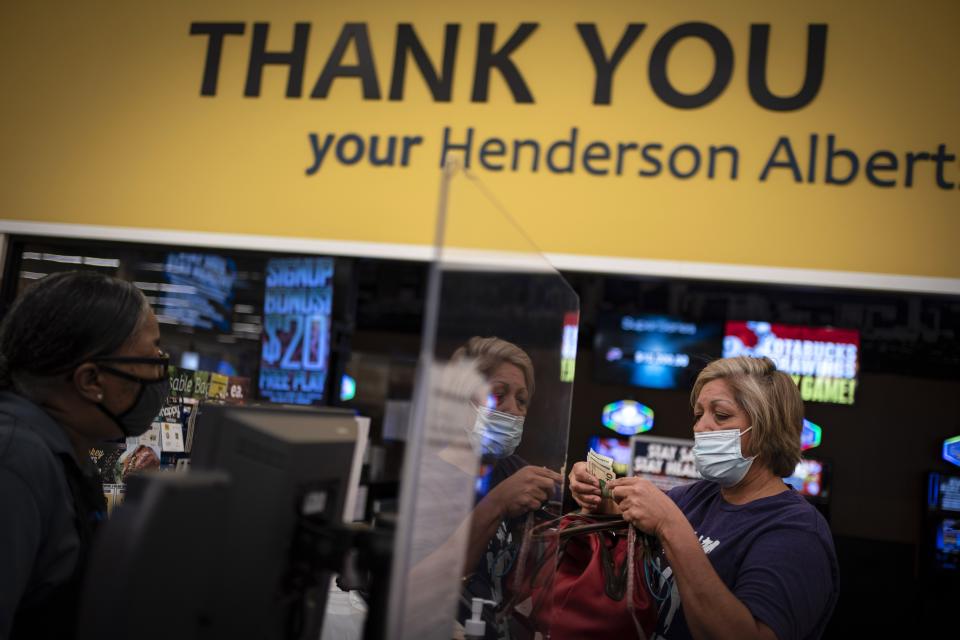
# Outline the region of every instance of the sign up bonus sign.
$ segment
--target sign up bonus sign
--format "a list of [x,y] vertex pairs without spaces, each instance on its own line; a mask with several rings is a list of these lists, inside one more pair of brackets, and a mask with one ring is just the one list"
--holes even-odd
[[332,258],[273,258],[268,262],[266,273],[262,351],[259,385],[261,395],[275,402],[298,404],[310,404],[323,402],[328,365],[334,266]]

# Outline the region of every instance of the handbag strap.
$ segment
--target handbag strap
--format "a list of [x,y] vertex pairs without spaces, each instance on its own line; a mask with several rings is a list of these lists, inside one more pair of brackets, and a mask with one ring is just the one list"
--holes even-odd
[[604,540],[601,531],[594,531],[599,537],[598,543],[602,562],[602,568],[604,580],[604,590],[606,595],[613,600],[618,601],[622,600],[626,592],[628,569],[630,562],[629,554],[625,557],[621,567],[617,568],[611,549]]
[[[627,608],[630,614],[637,633],[638,640],[647,640],[647,637],[637,617],[634,599],[634,590],[641,587],[636,584],[633,571],[629,571],[627,578],[626,592],[627,600]],[[632,567],[635,561],[635,553],[637,530],[631,527],[628,533],[628,541],[627,564]],[[645,536],[640,540],[644,546],[644,553],[647,553],[647,539]]]
[[628,522],[617,516],[617,520],[595,522],[567,527],[559,531],[559,538],[563,540],[572,536],[587,534],[595,532],[608,531],[617,531],[621,530],[626,531],[630,526]]

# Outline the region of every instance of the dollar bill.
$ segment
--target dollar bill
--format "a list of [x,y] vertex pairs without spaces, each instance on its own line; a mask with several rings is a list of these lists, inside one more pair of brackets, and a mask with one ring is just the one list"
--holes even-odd
[[602,497],[610,497],[610,490],[606,485],[617,477],[613,467],[614,463],[612,458],[598,453],[591,448],[588,452],[587,457],[587,464],[588,472],[599,480]]

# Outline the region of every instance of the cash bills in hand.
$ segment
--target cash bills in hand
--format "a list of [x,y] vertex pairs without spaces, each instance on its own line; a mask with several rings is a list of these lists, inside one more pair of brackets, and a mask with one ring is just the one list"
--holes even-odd
[[613,480],[616,476],[613,459],[598,453],[591,448],[587,455],[587,464],[588,472],[599,480],[602,497],[606,498],[610,498],[610,491],[606,484]]

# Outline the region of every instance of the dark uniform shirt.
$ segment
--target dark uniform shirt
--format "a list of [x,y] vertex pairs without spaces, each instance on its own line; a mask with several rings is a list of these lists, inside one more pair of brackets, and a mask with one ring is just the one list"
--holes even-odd
[[104,518],[105,506],[100,483],[89,460],[78,461],[65,430],[37,405],[16,393],[4,390],[0,395],[0,639],[53,637],[68,638],[74,634],[81,573],[96,522]]

